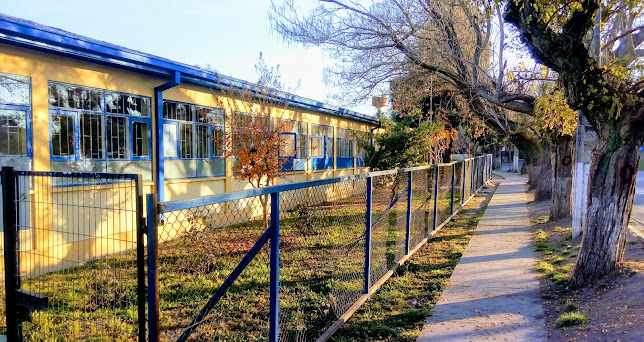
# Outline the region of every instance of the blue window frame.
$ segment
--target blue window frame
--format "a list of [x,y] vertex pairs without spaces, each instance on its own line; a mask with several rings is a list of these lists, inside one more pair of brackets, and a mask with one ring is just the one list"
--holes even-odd
[[49,82],[50,128],[50,152],[52,161],[110,161],[151,160],[151,99],[147,97],[106,90],[54,82]]
[[311,128],[311,135],[309,138],[310,157],[312,158],[312,166],[314,170],[331,169],[333,168],[334,146],[333,131],[333,127],[315,124],[313,124]]
[[[169,146],[165,148],[165,159],[219,159],[224,155],[223,146],[224,134],[225,130],[224,125],[225,114],[224,109],[202,106],[174,101],[164,100],[163,106],[164,126],[164,145]],[[176,152],[173,150],[176,146]],[[166,130],[170,130],[167,134]]]
[[0,160],[2,164],[16,167],[23,170],[30,169],[31,165],[30,161],[33,154],[32,147],[32,128],[31,105],[31,81],[30,77],[0,73]]
[[222,158],[224,154],[225,113],[223,109],[203,106],[175,101],[163,100],[164,158],[170,162],[165,166],[166,179],[190,178],[201,177],[223,176],[225,172],[225,162]]

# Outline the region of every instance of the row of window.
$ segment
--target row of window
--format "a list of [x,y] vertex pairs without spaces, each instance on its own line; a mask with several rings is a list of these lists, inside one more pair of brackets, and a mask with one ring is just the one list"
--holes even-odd
[[[147,97],[54,82],[49,82],[49,93],[51,146],[52,160],[151,160],[151,99]],[[164,154],[167,159],[218,159],[224,155],[224,131],[225,113],[223,109],[171,101],[163,101]],[[0,73],[0,156],[30,156],[30,78]],[[311,133],[307,123],[290,120],[278,119],[276,123],[281,133],[280,156],[294,158],[332,158],[334,149],[333,127],[315,124],[311,124]],[[353,158],[355,135],[349,130],[337,128],[338,157]],[[257,120],[267,120],[263,124],[273,129],[271,117],[235,112],[232,117],[243,127],[252,125]]]
[[73,85],[49,82],[49,93],[51,146],[52,160],[143,160],[151,158],[151,98]]

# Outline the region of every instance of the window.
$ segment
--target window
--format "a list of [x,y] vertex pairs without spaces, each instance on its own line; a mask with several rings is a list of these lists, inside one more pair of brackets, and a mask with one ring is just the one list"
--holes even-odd
[[194,117],[192,109],[189,104],[178,103],[174,102],[164,101],[163,106],[163,117],[166,119],[176,120],[183,121],[190,121],[190,122],[194,121]]
[[170,124],[166,123],[163,130],[164,134],[163,138],[164,140],[164,156],[169,158],[178,157],[177,127],[179,127],[175,124]]
[[18,110],[6,110],[0,109],[0,156],[22,156],[27,155],[26,112]]
[[222,157],[224,154],[224,128],[222,127],[215,127],[213,130],[213,157],[216,158]]
[[206,125],[196,125],[196,158],[204,159],[209,157],[209,153],[208,149],[210,142],[209,132],[210,127]]
[[27,106],[30,105],[30,78],[23,76],[0,73],[0,103],[6,104],[23,105]]
[[338,149],[338,158],[354,158],[354,147],[355,135],[354,131],[348,129],[338,128],[336,133],[337,139],[336,138]]
[[149,151],[149,134],[148,136],[149,128],[149,122],[144,122],[136,121],[132,123],[132,134],[133,144],[132,149],[133,153],[133,157],[148,157],[150,152]]
[[15,157],[27,157],[31,155],[31,143],[28,139],[30,135],[30,77],[0,73],[0,157],[11,156],[12,158],[4,164],[22,168],[23,170],[26,165],[19,163],[17,165]]
[[193,158],[194,156],[193,146],[194,140],[193,133],[194,125],[181,123],[180,125],[181,141],[180,149],[181,151],[181,158]]
[[103,151],[103,128],[101,115],[97,114],[92,114],[82,113],[80,116],[80,131],[81,137],[80,154],[82,159],[100,159],[104,158]]
[[50,123],[52,135],[51,146],[53,159],[108,161],[113,160],[150,159],[151,98],[146,97],[60,83],[49,82]]
[[310,140],[310,151],[311,149],[310,156],[313,157],[324,157],[324,142],[322,137],[311,137]]
[[280,155],[285,156],[299,158],[307,158],[306,147],[306,142],[308,134],[308,124],[304,122],[294,121],[292,120],[278,119],[277,126],[278,124],[278,129],[282,131],[281,142],[283,147],[280,151]]
[[49,106],[54,107],[84,110],[99,111],[103,111],[103,90],[56,83],[49,83]]
[[113,92],[106,92],[105,96],[106,112],[114,114],[119,114],[148,117],[150,116],[150,99],[145,97],[132,96]]
[[310,143],[311,157],[333,158],[333,151],[334,147],[333,138],[333,127],[315,124],[312,124],[311,129],[311,137],[309,141]]
[[[225,113],[223,109],[218,108],[214,108],[170,101],[164,101],[163,105],[164,111],[163,115],[165,120],[164,129],[164,156],[170,158],[193,159],[201,159],[220,158],[224,153],[224,144],[223,146]],[[177,126],[179,130],[179,134],[177,134]],[[178,148],[179,152],[175,152]]]
[[279,155],[286,157],[296,157],[296,135],[293,133],[284,133],[280,135],[280,148]]
[[217,108],[212,108],[200,106],[196,106],[198,122],[205,123],[217,126],[223,126],[225,119],[225,113],[223,109]]
[[[107,151],[109,159],[127,159],[126,150],[126,118],[118,116],[108,116],[106,125],[107,127]],[[134,131],[133,136],[136,134]]]
[[57,156],[75,156],[75,133],[74,116],[65,114],[51,114],[52,150],[52,155]]

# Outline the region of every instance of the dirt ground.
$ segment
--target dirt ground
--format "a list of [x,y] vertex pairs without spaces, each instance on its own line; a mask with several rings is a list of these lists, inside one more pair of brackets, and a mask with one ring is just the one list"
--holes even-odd
[[[556,285],[544,275],[541,276],[542,296],[545,312],[545,317],[550,341],[644,341],[644,242],[635,236],[629,233],[625,255],[625,260],[613,274],[589,286],[576,290]],[[570,227],[571,223],[569,219],[541,224],[535,224],[536,219],[548,215],[549,201],[536,202],[532,201],[533,195],[528,193],[528,209],[534,232],[542,230],[550,234],[556,234],[555,227]],[[562,328],[558,328],[556,324],[560,315],[566,311],[566,301],[571,301],[577,305],[576,311],[588,317],[588,322],[582,325]],[[570,250],[575,250],[581,242],[581,238],[566,242]],[[541,260],[545,257],[544,253],[539,253]],[[568,261],[574,263],[574,254]]]

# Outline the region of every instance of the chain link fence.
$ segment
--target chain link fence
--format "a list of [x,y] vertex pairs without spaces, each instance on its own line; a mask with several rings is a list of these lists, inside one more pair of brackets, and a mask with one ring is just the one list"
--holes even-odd
[[313,341],[326,339],[378,288],[409,255],[457,212],[491,177],[491,157],[483,156],[461,162],[379,172],[257,189],[241,192],[210,196],[192,200],[157,203],[149,196],[148,215],[153,238],[148,243],[150,286],[150,341],[209,341],[213,340],[276,341]]
[[11,171],[10,175],[2,173],[3,224],[14,229],[3,229],[1,244],[12,251],[5,256],[3,284],[0,288],[0,333],[7,333],[9,340],[46,341],[50,340],[133,341],[306,341],[325,340],[419,247],[460,209],[491,177],[491,157],[484,156],[460,162],[370,173],[217,195],[184,201],[156,203],[152,194],[147,198],[147,247],[145,242],[141,180],[137,175]]

